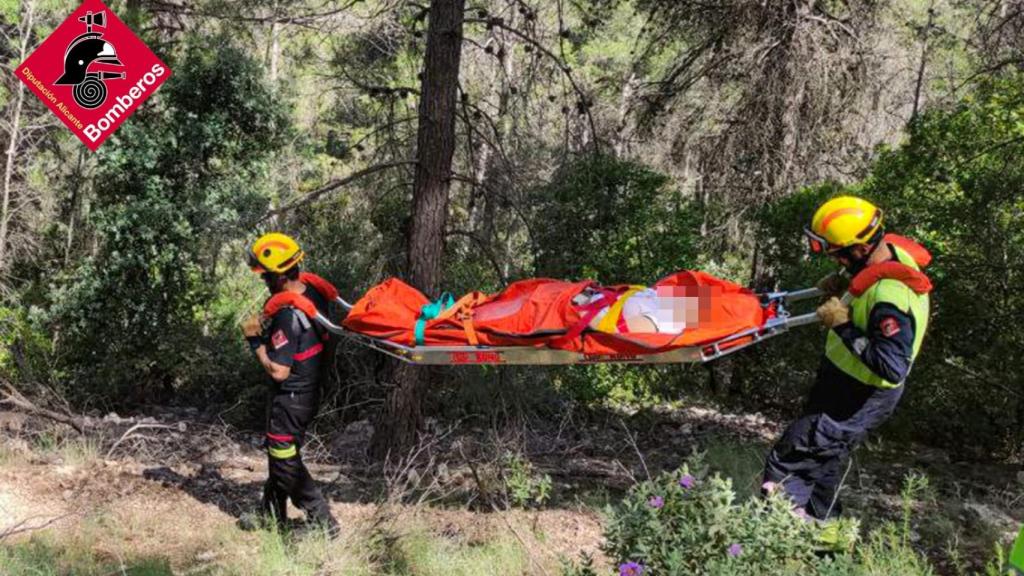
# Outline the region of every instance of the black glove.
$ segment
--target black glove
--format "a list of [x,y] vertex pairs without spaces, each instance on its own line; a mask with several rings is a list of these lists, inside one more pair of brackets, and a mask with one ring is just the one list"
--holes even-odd
[[246,341],[249,345],[252,352],[256,353],[255,352],[263,343],[261,336],[246,336]]

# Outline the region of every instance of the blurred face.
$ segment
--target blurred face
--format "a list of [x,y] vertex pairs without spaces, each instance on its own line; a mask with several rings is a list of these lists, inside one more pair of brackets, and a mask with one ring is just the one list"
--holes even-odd
[[283,290],[286,280],[283,275],[269,272],[266,272],[260,275],[271,294],[275,294]]
[[840,265],[845,269],[849,271],[854,272],[867,256],[868,248],[863,245],[858,245],[846,250],[834,252],[828,254],[829,258]]
[[656,289],[659,297],[659,306],[662,310],[662,317],[670,319],[673,325],[691,327],[696,327],[709,318],[711,302],[713,297],[712,290],[706,287],[699,287],[695,288],[674,286],[661,286]]

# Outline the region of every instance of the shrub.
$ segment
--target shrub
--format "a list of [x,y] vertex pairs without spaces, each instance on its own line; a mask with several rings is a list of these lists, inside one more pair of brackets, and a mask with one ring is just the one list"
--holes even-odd
[[[857,544],[860,523],[855,519],[842,518],[823,525],[802,519],[793,512],[791,502],[779,492],[764,498],[738,502],[730,480],[707,470],[701,454],[677,469],[632,487],[620,505],[609,509],[603,549],[620,575],[645,576],[707,575],[720,576],[760,574],[768,575],[871,576],[929,576],[934,573],[927,560],[910,545],[910,505],[926,484],[922,476],[907,477],[903,491],[904,515],[900,522],[885,524],[870,533],[863,543]],[[564,576],[594,576],[605,573],[595,568],[590,558],[584,556],[578,565],[566,565]],[[825,546],[825,533],[838,535],[837,544]],[[998,557],[991,565],[1000,566]]]
[[504,459],[504,481],[509,501],[513,506],[524,507],[531,505],[542,506],[550,497],[552,482],[549,474],[540,474],[535,471],[531,462],[519,454],[507,453]]
[[666,472],[631,489],[620,506],[610,511],[604,551],[619,564],[634,562],[644,567],[647,574],[716,574],[729,573],[746,574],[805,568],[814,562],[814,534],[811,525],[795,517],[785,497],[774,495],[764,500],[754,499],[738,504],[731,480],[708,472],[698,457],[676,471]]

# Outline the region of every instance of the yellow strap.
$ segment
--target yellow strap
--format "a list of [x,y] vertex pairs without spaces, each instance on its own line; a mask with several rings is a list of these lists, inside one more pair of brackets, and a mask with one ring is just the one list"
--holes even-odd
[[629,290],[620,295],[614,304],[613,304],[599,323],[596,329],[601,332],[612,334],[618,333],[618,322],[622,312],[623,307],[627,299],[639,291],[646,289],[646,286],[632,285]]
[[295,444],[291,444],[284,448],[268,447],[268,451],[271,457],[277,459],[287,459],[296,456],[297,452],[297,448]]

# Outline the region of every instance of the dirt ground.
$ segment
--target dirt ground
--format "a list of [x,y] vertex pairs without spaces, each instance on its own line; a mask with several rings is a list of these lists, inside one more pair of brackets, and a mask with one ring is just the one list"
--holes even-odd
[[[612,502],[637,479],[677,465],[697,448],[706,451],[708,464],[733,478],[741,496],[756,490],[761,458],[782,425],[758,415],[729,415],[707,407],[670,408],[553,423],[547,428],[521,426],[513,430],[453,429],[434,423],[435,439],[420,446],[413,457],[384,467],[367,462],[363,449],[373,429],[364,421],[311,437],[305,451],[339,521],[352,533],[369,534],[384,524],[394,532],[413,525],[436,536],[473,545],[511,534],[528,553],[530,562],[556,574],[560,559],[588,553],[601,563],[602,506]],[[156,411],[152,417],[123,419],[114,414],[96,422],[90,438],[83,442],[75,433],[19,427],[0,436],[0,534],[13,543],[42,532],[70,535],[102,527],[94,546],[113,548],[107,553],[167,557],[171,565],[183,568],[224,558],[211,541],[212,535],[231,533],[238,516],[257,507],[267,464],[256,433],[241,431],[189,411]],[[861,449],[849,470],[845,494],[848,512],[861,518],[867,526],[900,517],[900,483],[911,469],[928,474],[931,489],[914,504],[916,544],[942,568],[949,541],[956,541],[971,564],[980,567],[996,539],[1011,538],[1024,518],[1024,475],[1018,466],[955,462],[938,450],[875,443]],[[519,454],[531,463],[531,473],[552,478],[551,496],[542,507],[511,508],[502,485],[509,454]]]

